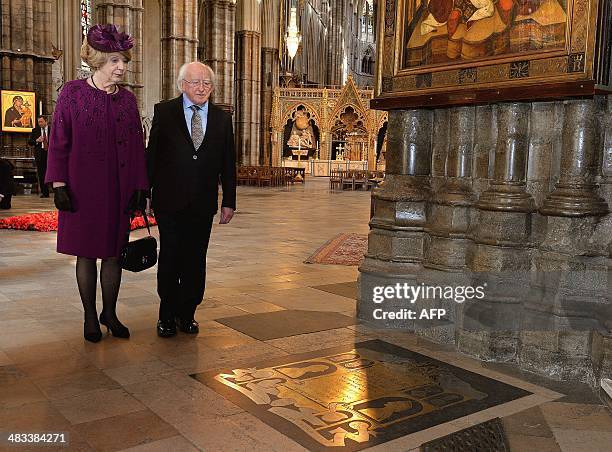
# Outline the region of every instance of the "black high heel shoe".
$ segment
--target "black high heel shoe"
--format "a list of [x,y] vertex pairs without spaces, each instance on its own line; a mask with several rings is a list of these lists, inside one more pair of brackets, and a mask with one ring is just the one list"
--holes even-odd
[[107,322],[104,317],[103,312],[99,316],[100,324],[101,324],[107,327],[107,332],[110,331],[114,337],[123,338],[130,338],[130,333],[129,329],[122,324],[117,318],[115,322]]
[[87,322],[84,322],[84,339],[90,342],[96,343],[100,341],[102,337],[102,332],[97,321],[97,320],[94,319],[96,328],[95,329],[89,328]]

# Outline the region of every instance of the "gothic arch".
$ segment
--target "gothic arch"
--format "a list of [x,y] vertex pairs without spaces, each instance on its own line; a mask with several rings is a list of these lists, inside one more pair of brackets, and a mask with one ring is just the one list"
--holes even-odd
[[337,105],[333,112],[329,117],[329,121],[326,130],[331,131],[334,126],[339,119],[340,121],[340,116],[345,112],[348,107],[352,108],[358,115],[363,122],[365,128],[368,129],[369,119],[368,115],[361,105],[357,105],[356,103],[350,102],[341,105]]
[[370,128],[368,118],[364,112],[356,106],[352,104],[348,104],[337,110],[335,114],[331,118],[328,130],[333,134],[338,129],[345,129],[352,130],[354,129],[363,130],[364,134],[368,134]]
[[279,125],[282,127],[286,124],[288,120],[291,120],[299,108],[302,106],[309,115],[309,119],[312,119],[316,126],[320,129],[322,128],[320,116],[315,108],[311,104],[304,102],[298,102],[300,103],[295,103],[288,107],[282,117],[282,120]]

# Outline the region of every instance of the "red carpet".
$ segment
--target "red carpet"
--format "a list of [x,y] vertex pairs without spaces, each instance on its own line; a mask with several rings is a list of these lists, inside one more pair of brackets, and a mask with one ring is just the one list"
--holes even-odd
[[[47,232],[52,231],[56,231],[58,223],[57,218],[57,211],[45,212],[9,217],[0,220],[0,229],[10,229]],[[132,230],[146,227],[143,218],[139,216],[132,221],[131,228]],[[153,217],[149,217],[149,221],[150,225],[156,225],[156,221]]]
[[351,233],[342,233],[333,238],[322,246],[304,262],[307,263],[332,264],[339,265],[356,266],[360,264],[364,257],[364,255],[367,250],[367,235]]

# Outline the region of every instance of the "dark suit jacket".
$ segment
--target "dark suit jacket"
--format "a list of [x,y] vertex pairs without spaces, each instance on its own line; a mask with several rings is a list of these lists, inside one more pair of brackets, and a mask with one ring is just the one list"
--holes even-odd
[[[42,146],[41,143],[35,141],[41,136],[42,132],[41,128],[37,125],[37,126],[33,128],[28,141],[28,144],[35,147],[36,150],[42,150]],[[52,125],[48,124],[47,129],[47,149],[48,147],[48,143],[49,137],[51,133],[51,126]]]
[[201,213],[215,214],[218,209],[218,185],[220,180],[223,189],[222,207],[236,208],[236,159],[231,115],[209,102],[206,133],[200,148],[196,150],[188,130],[183,110],[182,95],[174,99],[156,104],[147,151],[147,168],[152,191],[152,201],[154,210],[158,213],[173,213],[188,208]]
[[14,186],[13,171],[14,167],[11,162],[0,157],[0,193],[6,197],[8,197],[14,194]]

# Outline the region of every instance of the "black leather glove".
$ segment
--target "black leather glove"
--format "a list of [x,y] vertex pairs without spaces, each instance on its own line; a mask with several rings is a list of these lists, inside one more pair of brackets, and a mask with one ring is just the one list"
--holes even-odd
[[68,189],[65,185],[60,187],[56,187],[52,190],[54,190],[54,203],[56,207],[59,211],[65,211],[74,212],[73,207]]
[[136,212],[144,213],[146,207],[147,201],[147,197],[149,197],[149,190],[136,190],[133,194],[129,201],[126,209],[126,213],[132,215]]

